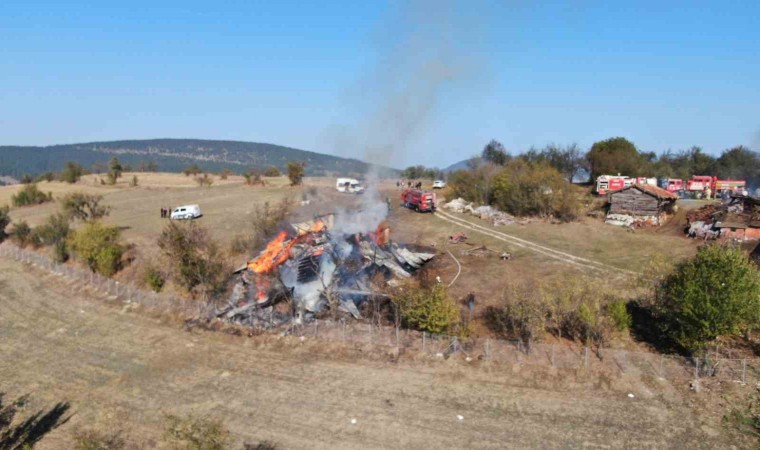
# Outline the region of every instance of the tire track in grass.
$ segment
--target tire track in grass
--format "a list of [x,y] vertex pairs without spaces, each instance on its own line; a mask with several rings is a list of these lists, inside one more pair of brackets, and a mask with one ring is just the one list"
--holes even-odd
[[612,266],[596,261],[554,249],[520,238],[498,231],[491,229],[465,219],[443,212],[440,209],[435,212],[435,217],[456,225],[488,236],[502,241],[543,255],[562,262],[579,268],[605,272],[609,272],[622,273],[631,276],[635,276],[639,275],[637,272],[617,267]]

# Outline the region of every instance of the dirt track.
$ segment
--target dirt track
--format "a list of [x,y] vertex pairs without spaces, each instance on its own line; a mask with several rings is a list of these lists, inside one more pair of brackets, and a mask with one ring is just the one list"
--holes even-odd
[[[262,344],[260,339],[239,338],[218,333],[190,333],[112,304],[104,304],[104,299],[64,284],[61,279],[4,259],[0,264],[0,392],[33,394],[35,409],[66,399],[73,403],[74,419],[41,442],[40,448],[69,448],[71,430],[84,424],[123,428],[147,445],[160,436],[162,413],[191,413],[222,418],[239,440],[271,439],[286,448],[563,448],[712,448],[726,446],[718,423],[703,423],[684,402],[689,400],[669,386],[654,387],[626,380],[586,379],[581,383],[567,381],[573,374],[561,374],[564,380],[507,369],[469,368],[450,363],[348,361],[344,356],[314,355],[306,345],[295,342]],[[628,391],[636,392],[636,399],[627,398]]]

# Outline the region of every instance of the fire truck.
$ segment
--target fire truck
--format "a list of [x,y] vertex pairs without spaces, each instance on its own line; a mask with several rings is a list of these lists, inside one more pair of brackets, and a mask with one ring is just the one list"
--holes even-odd
[[681,179],[664,178],[660,180],[660,187],[670,192],[679,192],[683,190],[683,180]]
[[746,182],[742,180],[720,180],[716,177],[710,176],[696,176],[696,175],[686,182],[686,191],[694,194],[696,197],[701,197],[709,188],[711,195],[716,195],[720,192],[737,193],[744,193],[746,186]]
[[418,212],[435,212],[436,208],[436,193],[412,189],[405,189],[401,195],[401,203],[407,208],[412,209]]
[[618,174],[617,176],[609,175],[600,175],[596,180],[596,193],[599,195],[604,195],[610,192],[619,190],[634,184],[635,180],[627,176],[622,176]]

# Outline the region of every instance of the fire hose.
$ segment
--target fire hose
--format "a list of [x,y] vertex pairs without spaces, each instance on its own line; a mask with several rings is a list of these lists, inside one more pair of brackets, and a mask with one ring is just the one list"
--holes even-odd
[[454,257],[453,253],[447,248],[446,247],[446,252],[450,255],[457,265],[458,269],[457,273],[456,274],[452,280],[448,285],[448,287],[451,287],[458,278],[461,273],[461,265],[458,260]]

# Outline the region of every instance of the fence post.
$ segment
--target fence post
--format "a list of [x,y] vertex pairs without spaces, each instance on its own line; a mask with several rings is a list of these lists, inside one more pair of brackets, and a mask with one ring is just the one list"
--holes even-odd
[[584,368],[588,368],[588,348],[589,347],[585,346],[583,348],[583,362]]
[[369,334],[369,342],[371,345],[372,341],[372,325],[370,322],[368,326]]
[[315,318],[314,325],[314,337],[316,338],[318,335],[318,319]]
[[742,383],[745,384],[746,384],[746,359],[743,359],[742,362]]
[[695,364],[694,369],[694,376],[695,380],[698,380],[699,376],[699,359],[700,358],[696,357],[694,359]]
[[622,363],[622,370],[624,374],[626,372],[627,364],[627,352],[625,351],[623,351]]
[[346,323],[345,319],[343,320],[342,321],[342,338],[344,342],[346,339]]
[[518,340],[517,343],[517,350],[516,354],[517,358],[517,363],[520,363],[521,358],[522,344],[520,340]]
[[551,366],[554,367],[555,367],[555,345],[553,344],[551,344]]
[[484,347],[486,361],[490,361],[490,339],[486,339]]
[[399,337],[399,329],[398,325],[396,325],[395,330],[396,344],[396,348],[398,349],[400,348]]
[[425,353],[426,351],[426,334],[423,330],[422,335],[422,353]]

